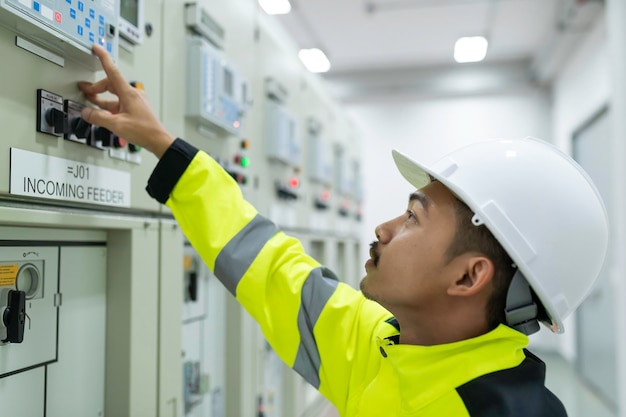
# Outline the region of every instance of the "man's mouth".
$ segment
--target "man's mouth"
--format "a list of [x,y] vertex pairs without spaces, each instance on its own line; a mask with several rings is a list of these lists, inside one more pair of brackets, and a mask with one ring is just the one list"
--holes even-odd
[[369,250],[370,257],[372,260],[375,266],[377,266],[379,259],[380,256],[377,254],[376,250],[378,243],[378,241],[373,241],[370,245],[370,252]]

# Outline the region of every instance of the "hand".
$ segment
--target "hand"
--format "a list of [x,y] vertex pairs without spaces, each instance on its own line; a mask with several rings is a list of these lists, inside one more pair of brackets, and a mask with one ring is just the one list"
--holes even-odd
[[[160,158],[174,140],[173,136],[168,133],[152,110],[143,91],[137,89],[131,86],[115,65],[112,59],[105,49],[98,45],[93,45],[93,52],[99,58],[107,77],[95,83],[85,82],[79,82],[78,87],[89,101],[101,108],[84,107],[81,117],[89,123],[106,128],[115,134],[134,144],[145,148]],[[97,95],[108,91],[117,96],[117,100],[106,100]]]

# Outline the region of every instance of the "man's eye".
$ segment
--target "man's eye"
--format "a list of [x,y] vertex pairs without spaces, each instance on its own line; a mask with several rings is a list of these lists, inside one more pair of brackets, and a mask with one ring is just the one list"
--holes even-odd
[[408,220],[415,219],[416,219],[415,213],[413,211],[409,210],[407,210],[407,218]]

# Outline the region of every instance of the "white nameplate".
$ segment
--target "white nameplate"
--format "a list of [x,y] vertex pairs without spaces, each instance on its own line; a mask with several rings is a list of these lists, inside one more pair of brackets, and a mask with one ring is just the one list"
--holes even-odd
[[131,201],[130,184],[131,180],[130,173],[108,168],[18,149],[11,147],[10,184],[9,193],[16,195],[103,205],[123,207],[130,207]]

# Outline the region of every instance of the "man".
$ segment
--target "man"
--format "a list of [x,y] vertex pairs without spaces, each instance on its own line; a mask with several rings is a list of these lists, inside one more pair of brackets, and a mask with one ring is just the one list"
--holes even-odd
[[[509,416],[566,416],[562,403],[544,387],[545,364],[523,348],[529,343],[526,335],[538,330],[538,319],[555,332],[563,332],[563,319],[577,307],[589,291],[601,267],[608,242],[606,214],[599,194],[584,172],[571,159],[548,144],[535,139],[483,142],[457,150],[428,168],[395,151],[393,157],[402,175],[417,188],[399,216],[377,227],[360,293],[335,280],[334,275],[305,253],[298,241],[282,233],[243,199],[237,183],[207,154],[168,134],[148,106],[141,92],[129,86],[102,48],[93,47],[108,76],[97,83],[78,83],[86,98],[104,110],[84,109],[83,118],[93,124],[105,127],[161,158],[149,181],[147,192],[170,208],[191,243],[222,282],[257,321],[278,355],[330,400],[343,416]],[[103,101],[97,94],[108,91],[118,95],[119,101]]]

